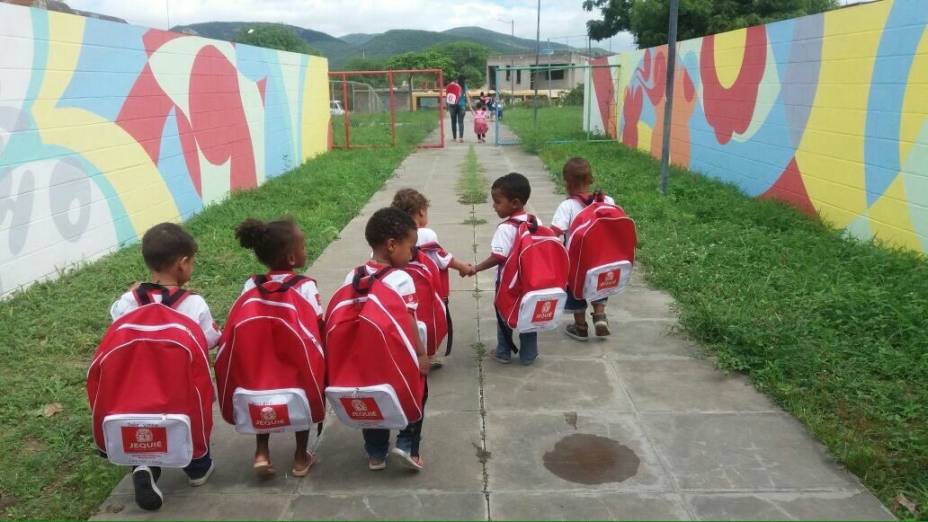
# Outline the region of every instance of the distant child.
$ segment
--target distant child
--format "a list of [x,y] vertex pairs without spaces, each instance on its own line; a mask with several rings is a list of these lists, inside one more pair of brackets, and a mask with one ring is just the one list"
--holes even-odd
[[[491,255],[475,267],[475,273],[494,267],[498,267],[496,285],[498,290],[501,267],[508,258],[514,246],[518,229],[521,223],[529,221],[530,215],[525,212],[524,208],[530,196],[531,188],[528,179],[521,174],[512,172],[495,180],[491,188],[493,207],[499,217],[505,220],[498,225],[491,242]],[[511,354],[514,349],[512,338],[513,331],[506,323],[497,310],[497,346],[493,358],[504,365],[510,363]],[[519,333],[519,356],[522,365],[531,365],[538,356],[537,333]]]
[[[428,217],[429,201],[424,195],[412,188],[405,188],[397,191],[392,202],[392,206],[401,210],[409,215],[414,221],[417,227],[417,237],[416,246],[420,247],[435,263],[442,272],[443,287],[441,292],[447,308],[449,301],[449,292],[448,269],[456,269],[462,277],[471,274],[474,268],[471,264],[462,262],[441,248],[436,232],[430,228],[426,228],[428,224]],[[440,367],[443,363],[441,355],[437,353],[430,358],[431,366]]]
[[[363,266],[371,276],[389,267],[399,268],[410,262],[414,247],[418,239],[416,223],[406,212],[389,206],[376,211],[369,220],[365,229],[365,237],[372,250],[371,259]],[[408,425],[397,434],[395,448],[389,449],[390,429],[363,429],[364,444],[368,457],[368,468],[374,471],[385,469],[387,452],[402,459],[407,466],[414,470],[424,470],[424,462],[420,455],[421,432],[424,419],[425,404],[428,396],[428,388],[426,383],[422,406],[423,415],[421,419]],[[381,281],[399,294],[406,304],[410,321],[416,324],[416,291],[413,280],[407,273],[401,270],[393,270],[386,274]],[[415,348],[420,374],[425,376],[429,373],[430,365],[426,348],[416,335]],[[355,276],[353,269],[345,278],[345,284],[351,284]],[[382,363],[389,364],[389,360]]]
[[[307,260],[304,233],[292,219],[286,218],[266,223],[255,219],[247,219],[240,224],[235,231],[235,235],[242,247],[253,250],[258,260],[269,269],[265,278],[279,283],[283,283],[297,276],[296,270],[303,268]],[[291,474],[296,477],[306,476],[317,457],[308,447],[309,430],[294,431],[296,446]],[[258,477],[267,478],[275,473],[271,460],[269,446],[270,433],[256,434],[256,448],[253,467]],[[321,320],[323,313],[321,298],[316,285],[312,279],[306,278],[293,285],[292,289],[310,305],[318,324]],[[255,278],[250,278],[245,282],[242,295],[256,287]]]
[[474,112],[474,131],[477,136],[479,143],[484,143],[486,142],[485,138],[488,131],[488,125],[487,120],[488,114],[485,103],[481,101],[477,103],[476,109]]
[[[141,247],[144,261],[150,273],[149,282],[134,286],[120,297],[111,307],[110,314],[113,322],[143,305],[140,301],[160,303],[175,296],[179,298],[176,305],[170,305],[174,310],[188,317],[201,328],[207,342],[207,349],[215,346],[221,335],[206,302],[201,296],[182,289],[191,278],[198,246],[193,237],[179,225],[172,223],[162,223],[152,227],[143,235]],[[163,502],[163,496],[156,484],[162,472],[159,466],[133,465],[132,477],[136,503],[144,510],[158,510]],[[215,467],[209,451],[207,437],[205,453],[198,457],[194,451],[194,457],[183,470],[188,477],[189,485],[196,487],[205,484]],[[212,403],[212,389],[207,366],[206,371],[208,390],[204,390],[209,396],[204,398],[204,402]],[[124,375],[138,375],[143,369],[135,370],[124,368],[132,371]],[[192,376],[191,388],[198,387],[196,376]],[[175,376],[164,376],[166,381]],[[203,421],[211,425],[211,419]]]
[[[587,205],[586,200],[592,196],[590,188],[594,180],[589,162],[579,157],[573,157],[566,162],[562,170],[562,176],[568,197],[557,208],[554,215],[551,228],[559,235],[563,235],[566,243],[573,220]],[[573,312],[575,323],[566,327],[566,334],[570,337],[580,341],[587,341],[589,337],[589,329],[585,317],[587,301],[574,298],[573,293],[568,289],[565,311]],[[610,335],[605,309],[607,299],[591,302],[593,310],[592,317],[596,335],[601,337]],[[613,198],[605,196],[605,202],[611,205],[615,204]]]

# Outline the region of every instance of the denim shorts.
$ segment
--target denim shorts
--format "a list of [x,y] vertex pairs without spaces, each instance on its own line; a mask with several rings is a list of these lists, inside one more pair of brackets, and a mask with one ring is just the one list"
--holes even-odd
[[[576,312],[585,311],[588,304],[585,299],[577,299],[573,297],[573,293],[569,287],[567,290],[567,298],[565,306],[565,311],[570,312]],[[605,304],[608,300],[608,298],[604,298],[593,302],[593,304]]]

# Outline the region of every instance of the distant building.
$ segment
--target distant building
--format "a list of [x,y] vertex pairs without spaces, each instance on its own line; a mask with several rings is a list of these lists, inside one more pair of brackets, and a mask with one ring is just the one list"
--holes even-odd
[[562,92],[569,91],[582,83],[585,74],[583,69],[569,69],[557,68],[572,65],[586,65],[589,57],[576,52],[561,51],[550,54],[541,54],[538,59],[539,67],[550,66],[550,70],[540,70],[533,72],[523,68],[536,65],[536,53],[490,55],[487,60],[487,89],[493,91],[497,90],[502,94],[509,94],[522,97],[532,94],[537,84],[540,94],[548,95],[551,90],[551,98],[558,98]]

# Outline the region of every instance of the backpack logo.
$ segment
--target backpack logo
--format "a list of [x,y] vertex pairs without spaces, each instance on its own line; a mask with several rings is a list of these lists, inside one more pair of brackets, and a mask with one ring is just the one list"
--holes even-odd
[[538,323],[547,322],[553,320],[556,308],[557,300],[543,300],[536,303],[532,319],[532,323]]
[[343,407],[350,418],[356,420],[383,420],[383,416],[378,406],[373,398],[355,398],[341,397],[340,401]]
[[121,428],[124,453],[167,453],[167,439],[166,428],[155,426],[142,427],[124,426]]
[[597,281],[597,292],[605,289],[614,288],[618,286],[620,279],[620,269],[614,269],[599,274]]
[[286,404],[258,404],[248,403],[249,411],[252,421],[253,426],[258,429],[265,429],[276,428],[290,425],[289,413]]

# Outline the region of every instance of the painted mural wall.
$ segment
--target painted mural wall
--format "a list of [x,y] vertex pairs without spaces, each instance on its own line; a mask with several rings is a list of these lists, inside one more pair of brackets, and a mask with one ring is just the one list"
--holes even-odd
[[325,59],[0,3],[0,296],[135,241],[154,223],[187,219],[208,204],[222,200],[231,190],[253,188],[328,149],[328,65]]
[[[751,196],[786,200],[808,214],[814,214],[860,238],[873,239],[928,253],[928,6],[925,0],[885,0],[820,14],[679,42],[672,120],[671,161],[698,172],[733,183]],[[665,46],[626,53],[604,59],[622,66],[616,82],[605,76],[593,79],[595,94],[614,92],[614,105],[604,97],[588,97],[593,103],[590,126],[602,128],[625,144],[660,156],[667,60]]]

